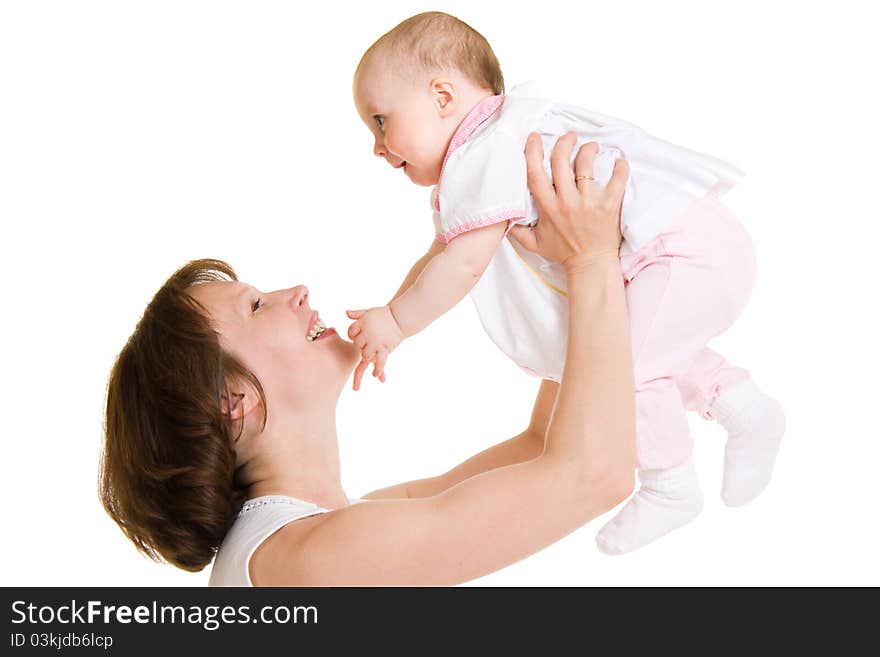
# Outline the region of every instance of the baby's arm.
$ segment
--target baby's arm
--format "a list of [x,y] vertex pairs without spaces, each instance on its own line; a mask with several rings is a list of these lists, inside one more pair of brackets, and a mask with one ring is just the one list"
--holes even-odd
[[443,251],[445,245],[435,239],[427,251],[413,266],[407,275],[404,281],[388,303],[389,305],[396,299],[402,295],[416,280],[424,269],[428,262],[436,255]]
[[485,270],[506,231],[507,222],[500,222],[495,224],[467,232],[455,238],[428,261],[421,273],[403,293],[399,293],[389,305],[392,314],[404,338],[410,337],[423,329],[455,305],[471,290]]
[[373,376],[385,381],[384,367],[388,354],[404,339],[420,331],[453,306],[466,295],[483,273],[506,230],[507,222],[502,222],[460,235],[447,245],[435,242],[428,251],[412,268],[398,291],[388,305],[367,310],[347,310],[348,317],[356,321],[349,327],[348,336],[362,353],[362,360],[355,370],[353,386],[357,391],[369,361],[374,363]]

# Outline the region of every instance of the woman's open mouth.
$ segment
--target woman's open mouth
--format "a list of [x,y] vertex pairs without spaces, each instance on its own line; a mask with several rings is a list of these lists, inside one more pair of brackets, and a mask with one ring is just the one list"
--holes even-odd
[[306,337],[308,341],[312,342],[322,335],[326,330],[326,328],[316,311],[314,314]]
[[313,342],[328,334],[334,334],[337,332],[332,328],[326,327],[316,312],[311,323],[309,330],[306,337],[309,342]]
[[336,330],[332,328],[326,328],[313,340],[316,341],[323,339],[329,336],[337,334]]

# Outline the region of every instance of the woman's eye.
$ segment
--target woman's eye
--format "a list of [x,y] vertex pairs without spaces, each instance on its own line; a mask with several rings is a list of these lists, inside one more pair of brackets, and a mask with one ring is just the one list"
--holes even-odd
[[263,305],[262,302],[261,298],[257,298],[252,304],[252,313],[254,313]]

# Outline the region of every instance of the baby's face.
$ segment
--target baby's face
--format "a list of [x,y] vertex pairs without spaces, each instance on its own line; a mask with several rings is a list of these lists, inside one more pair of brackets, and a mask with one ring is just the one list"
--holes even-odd
[[430,186],[438,183],[446,150],[456,127],[446,118],[431,91],[429,80],[415,81],[404,79],[378,63],[372,63],[359,72],[354,82],[354,99],[359,114],[374,136],[373,153],[382,157],[395,169],[400,169],[417,185]]

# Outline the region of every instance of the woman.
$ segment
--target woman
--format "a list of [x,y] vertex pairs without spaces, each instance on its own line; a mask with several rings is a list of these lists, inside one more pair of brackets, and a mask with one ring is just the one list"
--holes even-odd
[[576,183],[569,164],[574,143],[573,134],[560,139],[552,154],[554,186],[543,171],[540,140],[533,135],[526,147],[529,182],[542,216],[534,234],[517,239],[565,265],[572,325],[562,384],[542,383],[528,430],[519,436],[486,451],[443,476],[376,491],[361,500],[348,500],[341,486],[334,410],[340,392],[359,360],[358,350],[330,329],[323,331],[304,286],[264,294],[238,281],[225,263],[197,260],[178,271],[156,295],[116,362],[109,384],[102,495],[106,509],[141,551],[195,571],[209,563],[222,539],[210,582],[216,585],[438,585],[462,582],[488,573],[534,553],[622,502],[632,491],[634,462],[634,398],[625,301],[618,259],[620,207],[628,169],[622,160],[604,191],[591,182],[595,144],[581,148],[574,163]]

